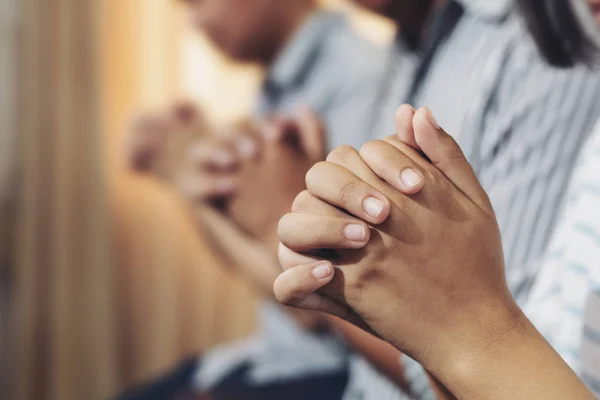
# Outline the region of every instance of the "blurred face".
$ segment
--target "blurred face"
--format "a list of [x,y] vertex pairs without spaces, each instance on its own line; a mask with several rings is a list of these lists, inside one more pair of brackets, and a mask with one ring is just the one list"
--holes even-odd
[[185,0],[189,7],[189,17],[193,26],[207,35],[215,45],[229,56],[237,60],[246,61],[261,56],[257,53],[269,38],[269,27],[273,25],[273,20],[277,15],[277,9],[290,0]]
[[386,10],[391,7],[391,4],[397,1],[403,1],[401,0],[352,0],[356,3],[363,7],[378,13],[382,14],[387,15]]
[[404,25],[419,24],[427,15],[427,11],[432,3],[438,2],[442,2],[442,0],[351,0],[359,5],[372,11],[399,21]]
[[587,1],[590,6],[590,8],[595,18],[597,23],[600,24],[600,0],[587,0]]

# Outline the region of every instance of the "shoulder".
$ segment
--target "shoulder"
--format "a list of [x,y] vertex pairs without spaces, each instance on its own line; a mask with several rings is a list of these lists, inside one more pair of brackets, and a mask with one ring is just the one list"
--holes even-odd
[[568,80],[578,79],[596,83],[600,82],[600,75],[594,70],[589,67],[583,65],[579,65],[572,68],[562,68],[554,67],[548,64],[539,49],[534,40],[529,33],[521,18],[515,15],[511,15],[503,25],[508,32],[509,42],[507,48],[505,63],[505,75],[512,79],[533,78],[537,78],[531,80],[535,87],[542,89],[546,88],[550,88]]
[[330,35],[327,37],[322,49],[321,62],[326,65],[328,69],[335,71],[337,76],[354,81],[358,81],[368,77],[372,77],[379,76],[382,72],[390,53],[390,48],[384,45],[376,44],[363,36],[354,28],[348,16],[341,13],[332,13],[332,16],[335,21],[335,26],[331,31]]
[[[566,135],[570,129],[580,127],[576,133],[588,135],[600,112],[600,74],[586,66],[582,65],[567,69],[557,68],[547,64],[534,42],[520,21],[512,20],[505,24],[510,24],[511,37],[507,47],[494,94],[492,104],[498,107],[499,115],[510,115],[516,123],[530,117],[538,120],[540,128],[548,133],[560,130],[562,135]],[[555,125],[550,121],[561,121]]]

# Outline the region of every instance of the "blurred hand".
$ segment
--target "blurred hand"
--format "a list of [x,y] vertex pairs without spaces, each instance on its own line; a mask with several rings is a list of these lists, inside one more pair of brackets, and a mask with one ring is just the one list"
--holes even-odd
[[316,115],[311,110],[304,110],[293,119],[276,118],[259,124],[258,128],[265,141],[261,148],[260,157],[251,159],[244,163],[240,173],[240,184],[239,189],[229,208],[229,215],[242,227],[256,237],[271,244],[274,252],[276,248],[276,230],[279,219],[289,210],[294,199],[305,187],[305,174],[315,163],[324,159],[325,145],[325,129]]
[[[191,204],[197,221],[217,254],[263,294],[272,297],[272,285],[280,270],[275,249],[265,243],[269,231],[275,232],[279,218],[287,211],[296,195],[305,187],[304,178],[306,172],[316,161],[324,157],[324,130],[313,113],[306,111],[293,121],[280,119],[258,123],[245,122],[225,127],[217,134],[209,134],[200,112],[191,104],[178,104],[166,112],[144,114],[136,118],[127,135],[127,162],[132,170],[154,174],[176,188]],[[324,319],[318,314],[292,310],[299,323],[307,329],[321,328]]]
[[[292,212],[281,220],[278,232],[281,241],[280,262],[286,271],[275,281],[274,290],[277,298],[284,304],[329,312],[374,332],[434,372],[445,369],[444,360],[456,359],[460,350],[469,349],[468,354],[487,345],[486,341],[499,340],[520,321],[520,313],[511,296],[504,277],[503,255],[498,227],[489,200],[457,144],[438,125],[428,109],[422,109],[415,113],[405,108],[403,112],[412,115],[412,123],[401,126],[408,119],[398,118],[398,136],[415,138],[414,143],[432,162],[425,160],[415,148],[404,143],[397,136],[367,143],[359,152],[343,147],[332,152],[326,162],[318,164],[307,173],[307,190],[295,200]],[[410,187],[421,188],[420,192],[409,197],[403,194]]]
[[126,146],[127,164],[133,171],[152,173],[172,185],[186,198],[195,204],[204,203],[225,204],[236,191],[238,182],[237,175],[241,162],[241,157],[232,138],[217,137],[208,133],[208,127],[198,109],[190,103],[177,103],[164,112],[150,112],[142,114],[135,119],[130,128],[126,137]]

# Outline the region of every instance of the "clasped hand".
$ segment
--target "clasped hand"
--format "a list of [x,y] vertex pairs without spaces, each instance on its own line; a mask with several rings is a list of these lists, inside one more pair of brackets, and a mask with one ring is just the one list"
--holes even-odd
[[275,281],[274,292],[281,303],[297,307],[321,310],[338,316],[375,333],[434,372],[444,368],[440,361],[457,357],[461,346],[475,350],[486,343],[481,338],[491,339],[514,327],[521,315],[513,301],[504,278],[504,263],[499,231],[489,199],[455,141],[439,127],[430,110],[423,108],[416,112],[409,106],[402,106],[397,113],[397,134],[382,140],[371,141],[357,151],[349,147],[340,147],[329,154],[326,161],[316,164],[306,175],[307,189],[296,198],[291,211],[279,223],[280,261],[285,272]]

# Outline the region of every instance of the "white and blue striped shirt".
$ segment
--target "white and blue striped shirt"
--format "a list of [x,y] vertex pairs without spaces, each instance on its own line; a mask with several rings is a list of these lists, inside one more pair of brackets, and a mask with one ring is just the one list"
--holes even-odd
[[527,315],[542,333],[567,362],[586,382],[596,394],[600,396],[600,178],[600,124],[597,132],[586,145],[567,194],[568,198],[566,206],[544,262],[540,264],[540,271],[532,291],[529,303],[525,309]]

